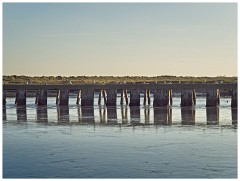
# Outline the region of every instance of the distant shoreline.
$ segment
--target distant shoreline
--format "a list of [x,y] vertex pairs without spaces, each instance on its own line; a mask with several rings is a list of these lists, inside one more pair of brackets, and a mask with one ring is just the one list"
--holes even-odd
[[168,76],[170,75],[154,76],[149,77],[147,76],[29,76],[19,75],[21,76],[15,75],[3,75],[3,84],[24,84],[28,83],[35,84],[68,84],[66,83],[76,84],[107,83],[131,83],[135,82],[139,83],[144,82],[185,82],[194,82],[198,83],[203,82],[207,82],[211,83],[218,82],[230,83],[237,82],[237,78],[236,76],[232,77],[221,76],[211,77],[204,77],[182,76]]

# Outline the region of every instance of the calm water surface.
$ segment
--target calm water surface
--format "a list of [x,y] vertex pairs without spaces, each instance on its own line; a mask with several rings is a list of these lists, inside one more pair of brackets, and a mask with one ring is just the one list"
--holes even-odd
[[204,97],[197,97],[197,104],[195,108],[180,108],[180,97],[173,97],[173,105],[169,108],[154,108],[150,106],[143,106],[131,108],[127,106],[107,107],[97,105],[97,98],[95,98],[96,105],[92,108],[84,108],[76,105],[76,97],[70,97],[69,107],[60,107],[55,105],[55,98],[49,97],[47,106],[39,107],[34,104],[35,98],[27,98],[27,107],[14,106],[14,98],[7,98],[7,104],[3,111],[3,178],[10,178],[237,178],[237,109],[230,109],[231,99],[222,97],[219,108],[205,108],[206,101]]

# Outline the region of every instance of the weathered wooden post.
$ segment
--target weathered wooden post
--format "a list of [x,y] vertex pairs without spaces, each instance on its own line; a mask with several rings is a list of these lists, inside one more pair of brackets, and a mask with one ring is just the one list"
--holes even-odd
[[181,93],[181,104],[182,108],[184,106],[191,106],[195,105],[196,100],[195,95],[195,91],[193,90],[182,90]]
[[60,92],[60,90],[57,91],[56,100],[56,105],[59,105]]
[[81,92],[81,106],[93,106],[94,104],[94,89],[83,89]]
[[60,97],[58,98],[60,98],[59,102],[59,106],[67,106],[69,103],[69,89],[67,88],[63,88],[65,89],[61,89],[60,92]]
[[124,91],[126,103],[127,106],[129,103],[127,91],[127,89],[124,90]]
[[170,89],[169,92],[170,101],[170,105],[172,105],[172,98],[173,92],[172,94],[172,89]]
[[38,106],[47,105],[47,90],[38,90],[36,96],[36,103]]
[[140,106],[140,91],[136,89],[131,89],[130,94],[130,102],[129,106]]
[[144,100],[143,104],[146,105],[146,104],[150,105],[150,90],[148,89],[147,88],[144,92]]
[[237,89],[233,89],[231,93],[231,106],[232,108],[236,108],[237,106],[237,102],[238,104],[237,99]]
[[78,90],[77,97],[77,99],[76,104],[79,105],[80,101],[81,94],[81,90]]
[[102,92],[102,90],[99,90],[98,105],[101,105]]
[[26,105],[26,90],[18,89],[20,90],[17,90],[15,103],[18,105]]
[[106,105],[107,99],[106,90],[102,90],[102,92],[104,100],[104,105]]
[[116,106],[116,100],[117,94],[117,90],[111,89],[107,89],[107,99],[106,106]]
[[124,97],[124,90],[121,90],[121,94],[120,105],[123,105]]
[[3,96],[2,94],[3,99],[3,103],[1,104],[6,105],[6,91],[4,89],[2,92]]
[[215,89],[217,90],[207,90],[206,97],[206,107],[217,106],[221,105],[220,104],[220,93],[219,89]]
[[156,91],[155,89],[154,98],[153,105],[154,107],[163,106],[168,106],[170,101],[170,99],[169,90],[163,89],[157,89]]

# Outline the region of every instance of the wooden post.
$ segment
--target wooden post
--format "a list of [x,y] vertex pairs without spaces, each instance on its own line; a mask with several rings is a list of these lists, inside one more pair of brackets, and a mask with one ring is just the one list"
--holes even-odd
[[207,90],[206,99],[206,107],[217,106],[221,105],[220,104],[220,93],[219,89],[215,89],[217,90]]
[[123,105],[124,96],[124,92],[125,91],[121,90],[121,96],[120,105]]
[[60,97],[59,106],[67,106],[69,103],[69,89],[67,88],[63,89],[61,89],[60,92]]
[[130,92],[130,102],[129,106],[140,106],[140,91],[136,89],[132,89]]
[[81,106],[93,106],[94,104],[94,89],[83,89],[81,92]]
[[124,91],[126,103],[127,106],[129,103],[127,91],[127,89],[124,90]]
[[78,90],[77,97],[77,99],[76,104],[79,105],[80,101],[81,94],[81,90]]
[[170,89],[169,92],[170,101],[170,105],[172,105],[172,89]]
[[236,108],[237,106],[238,101],[237,100],[237,90],[235,89],[232,90],[231,99],[231,106],[232,108]]
[[56,105],[59,105],[60,92],[60,90],[57,91],[56,100]]
[[104,101],[105,106],[107,101],[106,94],[106,90],[102,90]]
[[38,106],[47,105],[47,90],[38,90],[37,93],[36,101]]
[[194,96],[195,91],[191,90],[182,90],[181,93],[181,104],[182,108],[184,106],[191,106],[195,105],[195,94]]
[[150,105],[150,89],[148,89],[147,92],[147,97],[148,105]]
[[26,90],[17,90],[15,103],[18,105],[26,105]]
[[111,89],[107,89],[107,99],[106,106],[116,106],[116,100],[117,94],[117,90]]
[[3,99],[3,103],[1,104],[6,105],[6,91],[4,89],[2,92],[3,96],[2,94]]
[[154,98],[153,105],[154,107],[163,106],[168,106],[170,101],[169,92],[169,90],[163,89],[159,90],[161,89],[157,89],[156,91],[155,89]]
[[99,90],[98,105],[101,105],[102,92],[102,90]]

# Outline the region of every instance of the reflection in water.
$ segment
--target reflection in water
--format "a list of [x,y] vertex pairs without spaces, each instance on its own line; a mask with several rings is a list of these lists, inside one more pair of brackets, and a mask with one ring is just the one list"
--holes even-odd
[[117,123],[117,111],[116,107],[108,106],[107,107],[107,122],[110,123]]
[[207,124],[208,125],[218,125],[219,123],[219,107],[217,106],[215,107],[206,107]]
[[58,121],[61,122],[69,122],[70,121],[69,116],[69,107],[67,106],[57,106],[58,117]]
[[3,119],[4,121],[7,120],[6,111],[6,107],[7,106],[3,105]]
[[237,124],[238,120],[237,116],[238,118],[238,109],[237,108],[233,108],[231,109],[232,117],[232,124],[235,124],[233,125]]
[[195,107],[193,106],[189,106],[191,107],[181,107],[181,111],[182,125],[195,125]]
[[16,106],[17,117],[17,121],[27,121],[27,115],[26,106]]
[[140,107],[138,106],[130,106],[130,115],[131,123],[140,123]]
[[37,106],[36,110],[37,112],[37,122],[48,122],[48,119],[47,106]]
[[100,122],[101,124],[105,124],[106,122],[106,106],[104,105],[102,109],[102,106],[99,106],[99,112]]
[[95,123],[94,116],[94,110],[93,106],[86,106],[88,107],[83,106],[79,106],[80,111],[78,112],[80,112],[79,117],[79,122],[82,123]]
[[172,109],[168,107],[164,107],[166,106],[162,107],[154,107],[154,124],[157,125],[171,125],[172,123]]
[[127,124],[128,120],[128,109],[126,105],[121,105],[121,109],[122,121],[123,124]]
[[150,107],[149,106],[145,106],[144,109],[145,120],[145,124],[148,125],[150,124]]

